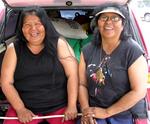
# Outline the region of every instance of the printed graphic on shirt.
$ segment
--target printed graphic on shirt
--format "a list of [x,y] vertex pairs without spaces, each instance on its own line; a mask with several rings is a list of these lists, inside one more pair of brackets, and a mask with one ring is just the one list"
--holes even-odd
[[112,74],[108,66],[109,60],[110,60],[110,56],[105,56],[107,57],[104,57],[101,61],[99,65],[93,64],[89,64],[87,67],[90,77],[95,83],[96,84],[95,91],[95,95],[96,97],[97,93],[100,93],[100,89],[105,85],[105,80],[108,76],[111,77],[112,77]]

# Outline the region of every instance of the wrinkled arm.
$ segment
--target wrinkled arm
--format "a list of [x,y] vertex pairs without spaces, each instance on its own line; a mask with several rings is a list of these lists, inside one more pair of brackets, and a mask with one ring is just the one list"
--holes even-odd
[[4,56],[2,65],[1,76],[1,84],[2,90],[4,93],[6,97],[16,111],[19,111],[22,107],[23,109],[24,105],[18,94],[18,93],[14,87],[13,85],[14,81],[14,74],[16,66],[17,59],[16,56],[13,44],[11,44],[7,49]]
[[15,110],[17,114],[18,118],[20,122],[25,123],[32,121],[32,117],[35,116],[31,111],[26,108],[25,107],[25,106],[18,93],[13,84],[14,82],[14,74],[16,66],[17,60],[16,54],[15,51],[14,46],[15,45],[11,44],[10,45],[7,49],[5,54],[4,57],[2,65],[1,76],[1,84],[2,90],[4,93],[7,99],[10,103],[11,105]]
[[67,85],[68,99],[68,104],[66,112],[66,116],[67,114],[68,116],[69,121],[70,119],[74,119],[77,115],[77,109],[76,107],[77,103],[78,87],[78,63],[76,59],[75,60],[75,56],[74,53],[72,49],[69,45],[65,40],[65,39],[60,38],[58,42],[58,47],[57,45],[58,51],[58,53],[59,59],[62,64],[65,71],[66,75],[68,79]]

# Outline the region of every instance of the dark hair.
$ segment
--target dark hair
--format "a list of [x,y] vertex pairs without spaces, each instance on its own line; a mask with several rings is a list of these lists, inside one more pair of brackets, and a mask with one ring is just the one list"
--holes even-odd
[[[123,26],[124,26],[123,30],[120,36],[120,40],[125,41],[131,36],[127,34],[129,34],[129,14],[126,6],[124,5],[123,5],[116,3],[106,3],[104,4],[103,4],[95,8],[93,12],[94,15],[99,12],[103,10],[108,7],[113,7],[118,9],[125,17],[125,18],[126,19],[122,18],[123,22]],[[102,39],[101,40],[101,35],[97,27],[98,19],[100,15],[99,16],[95,16],[91,22],[91,27],[93,31],[94,29],[94,38],[93,42],[97,47],[97,45],[101,45]]]
[[18,27],[19,29],[17,33],[17,38],[20,45],[24,45],[28,42],[25,38],[22,31],[23,24],[24,18],[28,15],[35,15],[39,18],[41,22],[44,26],[45,30],[45,37],[43,43],[44,41],[44,50],[48,55],[52,57],[52,62],[53,66],[52,70],[54,70],[52,74],[52,81],[54,84],[55,80],[55,76],[57,65],[56,67],[57,51],[57,43],[58,39],[60,36],[55,29],[52,23],[45,10],[43,9],[45,8],[41,8],[37,6],[30,6],[32,7],[27,7],[22,10],[24,11],[22,11],[19,19],[19,23]]
[[40,18],[41,23],[44,25],[45,31],[45,37],[43,43],[44,41],[44,45],[45,49],[50,55],[55,57],[57,55],[56,42],[57,42],[60,35],[58,34],[53,25],[45,10],[43,9],[45,8],[41,8],[37,6],[29,6],[31,7],[27,7],[22,10],[19,21],[18,29],[19,29],[17,33],[17,37],[19,42],[23,44],[26,44],[28,42],[24,36],[22,30],[24,18],[28,15],[35,15]]

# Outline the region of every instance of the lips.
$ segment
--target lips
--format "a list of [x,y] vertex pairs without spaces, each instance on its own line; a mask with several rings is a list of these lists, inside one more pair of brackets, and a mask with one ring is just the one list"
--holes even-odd
[[113,30],[113,27],[107,26],[105,26],[104,29],[107,30]]
[[33,37],[36,37],[40,34],[37,32],[32,32],[30,35]]

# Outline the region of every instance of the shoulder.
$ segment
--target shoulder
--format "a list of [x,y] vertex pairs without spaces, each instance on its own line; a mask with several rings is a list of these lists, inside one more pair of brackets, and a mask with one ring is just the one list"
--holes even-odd
[[137,55],[138,56],[143,55],[146,53],[144,51],[138,42],[139,41],[135,41],[134,39],[129,38],[127,41],[122,41],[121,49],[120,50],[125,52],[126,55]]
[[7,52],[12,51],[16,50],[15,49],[14,43],[12,43],[8,45],[6,51]]
[[64,50],[70,48],[70,46],[67,41],[64,37],[59,37],[57,44],[57,50]]
[[16,56],[16,52],[15,48],[14,43],[12,43],[8,45],[5,53],[5,56]]
[[16,54],[14,46],[14,44],[12,43],[8,45],[5,53],[3,61],[7,62],[6,61],[8,62],[6,63],[11,63],[11,62],[16,60]]
[[59,56],[59,58],[64,58],[68,56],[75,56],[73,50],[66,40],[65,38],[61,37],[58,39],[57,47],[57,51]]
[[67,40],[63,37],[59,37],[58,39],[57,48],[59,46],[63,46],[67,45]]
[[128,49],[129,50],[133,51],[137,51],[144,52],[142,48],[138,43],[138,41],[133,40],[135,39],[129,38],[128,40],[124,42],[124,47]]
[[140,45],[139,46],[138,42],[132,39],[127,40],[129,41],[123,42],[122,48],[126,49],[125,50],[126,57],[128,62],[128,66],[129,68],[131,64],[132,65],[140,56],[144,55],[144,51]]
[[87,44],[82,48],[83,57],[84,57],[86,63],[90,62],[88,61],[91,60],[92,56],[94,55],[95,51],[97,51],[97,47],[91,42]]
[[82,49],[83,53],[85,51],[89,51],[90,49],[90,51],[94,49],[95,47],[93,43],[91,42],[89,42],[89,43],[85,45]]

